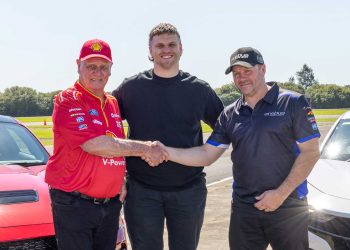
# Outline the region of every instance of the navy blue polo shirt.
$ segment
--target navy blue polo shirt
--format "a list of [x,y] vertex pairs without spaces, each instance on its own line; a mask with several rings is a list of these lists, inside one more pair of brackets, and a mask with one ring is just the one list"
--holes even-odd
[[[256,202],[254,197],[259,195],[265,191],[278,188],[288,175],[299,152],[297,145],[316,137],[320,137],[320,135],[314,115],[309,104],[303,95],[287,92],[280,93],[278,85],[274,84],[263,98],[255,105],[254,109],[245,104],[241,98],[229,106],[224,109],[219,118],[213,132],[206,143],[217,147],[228,148],[229,144],[232,143],[233,150],[231,154],[234,181],[233,186],[233,199],[238,199],[250,203]],[[307,183],[306,179],[291,195],[303,199],[307,194]]]

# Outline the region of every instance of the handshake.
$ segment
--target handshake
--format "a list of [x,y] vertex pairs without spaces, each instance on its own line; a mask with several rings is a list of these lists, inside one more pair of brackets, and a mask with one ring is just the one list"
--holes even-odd
[[165,161],[168,161],[170,156],[165,145],[158,141],[152,141],[154,142],[149,141],[144,143],[148,146],[148,150],[144,152],[144,153],[141,157],[142,159],[148,163],[151,167],[155,167]]

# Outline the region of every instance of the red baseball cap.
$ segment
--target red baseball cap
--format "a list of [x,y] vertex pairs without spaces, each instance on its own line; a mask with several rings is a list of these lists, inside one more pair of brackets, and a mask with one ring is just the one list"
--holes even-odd
[[97,57],[103,58],[111,62],[112,62],[112,56],[110,47],[108,43],[102,40],[98,39],[93,39],[85,42],[82,47],[80,53],[79,60],[83,61],[90,58]]

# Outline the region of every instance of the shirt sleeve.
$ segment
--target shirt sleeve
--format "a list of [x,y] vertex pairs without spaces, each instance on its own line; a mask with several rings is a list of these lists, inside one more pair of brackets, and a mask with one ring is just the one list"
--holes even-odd
[[117,104],[118,102],[119,109],[122,119],[125,119],[124,113],[123,98],[123,89],[124,83],[125,81],[115,89],[112,93],[112,94],[117,100]]
[[319,137],[320,137],[320,133],[318,129],[317,123],[313,112],[309,104],[305,98],[304,96],[300,96],[297,100],[293,111],[293,132],[297,142],[302,143],[314,138]]
[[206,104],[203,121],[207,124],[213,129],[221,112],[223,111],[224,107],[222,102],[215,92],[214,90],[209,87],[208,86],[208,91]]
[[70,148],[75,149],[89,140],[100,135],[96,129],[89,114],[87,109],[83,103],[80,98],[80,92],[76,91],[69,92],[71,93],[62,92],[56,96],[54,109],[53,116],[53,130],[56,138],[58,135]]
[[213,146],[226,149],[229,148],[230,143],[230,139],[227,134],[227,126],[228,124],[227,113],[223,111],[220,115],[215,125],[215,127],[212,133],[208,139],[206,143],[207,143]]

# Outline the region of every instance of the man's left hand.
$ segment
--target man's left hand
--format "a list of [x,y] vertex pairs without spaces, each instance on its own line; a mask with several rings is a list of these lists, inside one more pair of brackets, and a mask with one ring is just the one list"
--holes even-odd
[[276,189],[274,190],[270,190],[266,191],[260,195],[256,197],[255,198],[259,201],[254,204],[254,206],[258,209],[266,212],[270,212],[274,211],[280,207],[286,198],[277,190]]
[[127,194],[126,182],[124,179],[124,181],[121,188],[120,192],[119,199],[121,202],[124,202],[125,198]]

